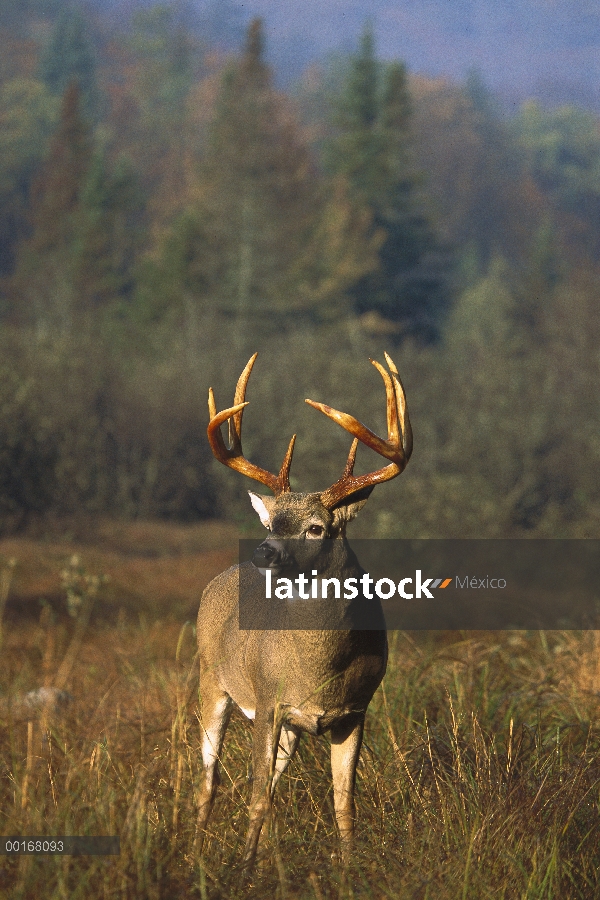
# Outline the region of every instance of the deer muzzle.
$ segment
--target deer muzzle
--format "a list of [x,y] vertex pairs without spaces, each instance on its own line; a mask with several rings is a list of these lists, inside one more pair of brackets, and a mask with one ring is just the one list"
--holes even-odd
[[294,559],[287,551],[282,542],[276,541],[271,539],[267,539],[261,543],[254,552],[252,560],[253,564],[258,568],[285,569],[289,568],[294,565]]

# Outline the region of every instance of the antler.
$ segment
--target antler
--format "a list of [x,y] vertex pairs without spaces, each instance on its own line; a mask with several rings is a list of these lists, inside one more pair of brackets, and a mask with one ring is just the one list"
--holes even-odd
[[[209,388],[208,404],[210,420],[207,430],[208,439],[213,453],[217,460],[229,467],[265,485],[272,490],[275,496],[290,491],[289,474],[296,435],[292,437],[281,468],[277,476],[248,461],[243,455],[241,437],[243,409],[249,404],[245,399],[245,391],[257,354],[256,352],[250,359],[239,378],[235,393],[233,406],[217,414],[213,389]],[[231,449],[227,448],[223,439],[220,427],[225,421],[229,421],[229,441]]]
[[[404,390],[394,363],[386,352],[385,357],[390,374],[376,361],[370,360],[382,376],[386,390],[388,437],[385,441],[352,416],[334,409],[324,404],[307,399],[307,403],[339,424],[354,437],[344,472],[338,481],[321,494],[320,500],[329,510],[346,497],[362,489],[372,487],[395,477],[405,469],[412,452],[412,431],[408,414]],[[385,458],[391,461],[389,465],[368,474],[356,477],[352,474],[359,440]]]

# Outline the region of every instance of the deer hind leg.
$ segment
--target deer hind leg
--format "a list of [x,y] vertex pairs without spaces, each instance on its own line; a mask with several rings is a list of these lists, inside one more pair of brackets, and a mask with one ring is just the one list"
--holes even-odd
[[331,763],[333,780],[335,813],[342,845],[342,855],[345,863],[349,861],[351,845],[354,833],[355,817],[354,792],[356,771],[363,735],[364,715],[348,717],[331,729]]
[[[298,740],[298,735],[292,742],[294,746],[291,752],[280,750],[280,738],[282,731],[282,721],[275,722],[274,710],[260,714],[257,708],[254,730],[252,753],[253,775],[253,787],[250,808],[250,818],[243,860],[243,871],[246,875],[254,865],[259,840],[266,817],[270,811],[273,793],[276,782],[289,762]],[[286,746],[290,746],[286,729],[284,740]],[[278,772],[277,761],[281,751],[281,759]]]
[[221,753],[225,734],[232,711],[232,701],[228,694],[221,689],[211,672],[201,673],[201,718],[202,736],[201,749],[203,768],[196,832],[196,849],[199,854],[202,850],[206,828],[219,782],[218,760]]
[[271,797],[273,797],[276,785],[280,778],[287,768],[298,747],[301,734],[299,729],[286,723],[282,723],[281,730],[271,787]]

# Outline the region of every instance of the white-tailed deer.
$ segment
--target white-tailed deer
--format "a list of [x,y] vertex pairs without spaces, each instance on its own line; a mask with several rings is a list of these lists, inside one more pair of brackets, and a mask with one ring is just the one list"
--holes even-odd
[[[393,478],[404,470],[412,451],[412,435],[404,393],[395,365],[386,353],[389,374],[379,363],[372,361],[384,380],[387,402],[388,440],[380,438],[353,417],[311,400],[305,401],[335,421],[354,437],[343,476],[324,492],[297,493],[290,490],[289,475],[295,436],[291,440],[280,471],[276,476],[246,460],[242,453],[241,433],[246,387],[257,354],[253,355],[238,381],[233,407],[217,413],[213,392],[210,388],[208,439],[217,460],[271,488],[274,498],[249,492],[252,505],[271,534],[256,551],[254,562],[232,567],[212,581],[203,592],[197,622],[200,668],[203,776],[197,825],[198,845],[200,850],[218,783],[218,762],[233,702],[254,722],[252,759],[253,787],[243,865],[246,872],[253,865],[262,828],[269,809],[276,784],[294,754],[302,731],[315,735],[330,731],[335,812],[345,858],[354,832],[354,783],[367,707],[384,674],[387,660],[386,630],[241,630],[239,626],[239,595],[240,573],[244,576],[245,591],[256,592],[257,604],[265,605],[265,568],[277,573],[295,568],[303,572],[317,566],[320,576],[343,579],[348,575],[360,576],[362,571],[345,537],[347,523],[359,512],[375,485]],[[352,473],[359,440],[391,462],[387,466],[359,477]],[[231,448],[226,447],[220,428],[228,420]],[[301,548],[302,561],[293,559]]]

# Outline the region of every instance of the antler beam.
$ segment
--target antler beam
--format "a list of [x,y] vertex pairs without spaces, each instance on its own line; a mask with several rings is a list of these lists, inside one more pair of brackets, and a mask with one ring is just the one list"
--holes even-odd
[[[338,481],[320,495],[321,502],[330,510],[346,497],[358,491],[392,479],[402,472],[406,466],[412,452],[412,431],[408,414],[404,390],[394,363],[386,352],[385,357],[389,369],[389,373],[376,361],[370,360],[382,377],[386,390],[388,435],[387,440],[382,439],[352,416],[334,409],[325,404],[308,399],[304,401],[337,423],[354,437],[344,472]],[[359,441],[390,461],[390,464],[373,472],[360,476],[353,476],[354,462]]]
[[[250,462],[243,455],[241,439],[243,410],[249,404],[245,399],[246,388],[257,354],[256,352],[250,359],[239,378],[234,397],[234,406],[218,413],[212,388],[209,389],[208,404],[210,420],[207,430],[207,435],[213,454],[219,462],[265,485],[277,496],[290,491],[289,475],[296,435],[292,437],[279,473],[275,475]],[[229,421],[229,438],[230,448],[226,447],[220,427],[225,421]]]

